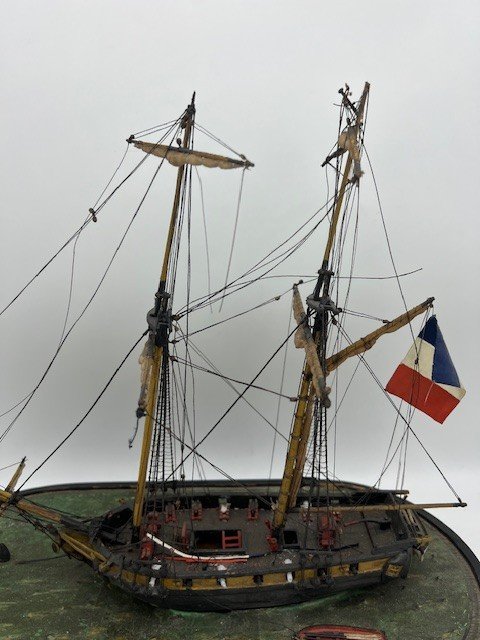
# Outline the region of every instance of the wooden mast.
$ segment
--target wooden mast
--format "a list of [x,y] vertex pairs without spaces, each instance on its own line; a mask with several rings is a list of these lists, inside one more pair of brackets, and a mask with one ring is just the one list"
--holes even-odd
[[[134,504],[133,525],[136,529],[140,526],[142,517],[145,492],[147,470],[150,453],[155,415],[156,400],[164,349],[162,345],[156,340],[148,378],[148,382],[145,419],[136,491]],[[180,206],[182,188],[185,168],[183,163],[178,169],[175,193],[159,285],[155,298],[155,314],[166,313],[169,295],[166,291],[166,284],[173,239]],[[195,112],[194,100],[196,95],[193,94],[192,101],[185,113],[182,124],[184,132],[182,144],[183,148],[188,148],[190,143],[193,120]]]
[[[273,521],[274,529],[279,530],[285,523],[287,509],[294,506],[302,478],[306,455],[306,450],[310,432],[315,392],[312,382],[312,374],[307,359],[303,368],[299,395],[295,410],[293,423],[279,495],[278,502]],[[314,294],[314,298],[318,298],[323,284],[324,290],[324,295],[327,295],[331,276],[328,272],[328,265],[346,189],[350,182],[350,174],[354,160],[351,146],[348,152],[340,188],[335,204],[322,264]],[[365,107],[370,85],[366,81],[356,112],[354,130],[357,137],[363,118]],[[321,338],[320,333],[316,332],[314,339],[318,347]]]

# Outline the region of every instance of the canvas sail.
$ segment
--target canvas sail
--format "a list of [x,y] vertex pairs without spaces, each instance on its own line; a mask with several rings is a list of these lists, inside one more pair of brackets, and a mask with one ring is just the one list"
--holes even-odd
[[178,167],[188,164],[198,166],[203,166],[209,168],[233,169],[238,168],[247,168],[254,165],[246,159],[235,159],[219,155],[184,148],[145,142],[146,141],[135,140],[134,143],[136,147],[149,154],[164,158],[173,166]]

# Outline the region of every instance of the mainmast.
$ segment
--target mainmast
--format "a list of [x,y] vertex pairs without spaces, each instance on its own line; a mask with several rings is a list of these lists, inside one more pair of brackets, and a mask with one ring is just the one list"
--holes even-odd
[[[133,521],[134,528],[139,527],[142,519],[148,462],[150,455],[158,387],[165,349],[167,345],[171,321],[169,301],[170,295],[166,290],[167,277],[172,245],[180,207],[181,196],[185,170],[185,163],[178,167],[174,200],[171,215],[159,285],[155,297],[155,303],[154,307],[147,316],[150,332],[149,342],[152,348],[145,358],[144,388],[137,411],[137,418],[145,416],[145,420],[136,492],[134,504]],[[182,120],[181,125],[184,131],[182,145],[183,149],[188,149],[190,144],[192,128],[195,112],[194,100],[196,95],[193,94],[191,103],[186,110]]]
[[302,478],[313,413],[315,409],[316,398],[323,412],[331,405],[328,396],[329,390],[325,382],[327,373],[325,364],[329,314],[337,315],[339,311],[332,302],[329,293],[331,280],[333,273],[329,268],[330,257],[346,190],[349,185],[358,181],[362,174],[360,168],[360,130],[370,86],[367,82],[356,108],[348,98],[348,90],[339,92],[343,95],[343,104],[356,115],[354,122],[347,121],[348,125],[339,138],[337,150],[327,158],[324,164],[347,152],[347,157],[339,190],[333,208],[333,213],[321,268],[313,294],[307,298],[307,305],[314,316],[313,335],[307,324],[308,317],[304,310],[296,286],[294,290],[294,312],[297,323],[304,333],[297,341],[297,346],[305,347],[306,359],[302,375],[294,419],[277,506],[274,517],[273,525],[275,530],[281,529],[285,522],[287,510],[295,505]]

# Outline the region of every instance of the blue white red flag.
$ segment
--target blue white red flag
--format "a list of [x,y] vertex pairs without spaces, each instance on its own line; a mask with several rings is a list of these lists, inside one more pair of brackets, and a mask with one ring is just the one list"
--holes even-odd
[[397,368],[386,387],[386,391],[402,399],[442,424],[446,418],[456,406],[465,394],[465,390],[462,386],[446,346],[435,316],[432,316],[427,322],[402,362]]

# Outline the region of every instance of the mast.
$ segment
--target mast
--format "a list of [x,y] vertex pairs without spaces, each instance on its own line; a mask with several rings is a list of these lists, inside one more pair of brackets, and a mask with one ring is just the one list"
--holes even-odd
[[[185,180],[189,178],[185,171],[186,166],[198,166],[228,170],[240,168],[244,170],[254,166],[244,155],[238,154],[238,159],[207,152],[199,151],[190,148],[195,112],[195,93],[191,102],[184,113],[179,126],[184,130],[183,140],[176,139],[178,146],[167,145],[139,140],[129,139],[139,149],[147,154],[159,157],[178,168],[175,192],[159,284],[155,297],[155,307],[146,315],[149,328],[149,336],[140,358],[141,370],[141,390],[136,414],[138,419],[145,417],[137,485],[133,515],[134,537],[137,533],[142,520],[146,492],[147,468],[153,464],[155,474],[155,465],[158,461],[151,454],[152,447],[155,448],[157,435],[165,434],[167,427],[161,422],[169,412],[169,384],[168,361],[169,336],[172,326],[172,305],[173,283],[168,282],[172,274],[172,264],[177,258],[174,246],[179,238],[181,222],[181,211],[185,205]],[[158,415],[159,402],[163,418]],[[166,287],[172,287],[172,291],[168,291]]]
[[[150,329],[150,339],[153,339],[153,353],[148,360],[145,381],[146,386],[145,395],[146,400],[145,407],[137,408],[137,419],[145,415],[145,419],[137,483],[134,505],[133,520],[133,528],[138,528],[141,523],[144,501],[147,470],[150,452],[155,416],[155,408],[160,375],[165,347],[167,343],[170,323],[169,312],[169,294],[166,290],[168,269],[174,235],[180,207],[181,195],[185,169],[185,163],[178,168],[175,193],[159,285],[155,297],[155,306],[147,317]],[[195,92],[190,103],[186,110],[181,123],[184,132],[182,144],[183,148],[189,148],[195,109]]]
[[[329,313],[337,314],[338,312],[331,300],[329,294],[330,283],[333,272],[328,269],[329,262],[345,194],[348,186],[360,178],[359,152],[358,139],[370,86],[367,81],[356,109],[348,97],[348,86],[346,91],[339,90],[343,97],[343,103],[355,113],[355,123],[349,123],[347,128],[340,136],[337,150],[325,160],[324,165],[332,159],[347,152],[347,157],[340,187],[335,203],[327,241],[321,267],[313,294],[307,298],[307,305],[315,315],[313,335],[323,379],[328,375],[325,365],[327,336]],[[276,532],[284,526],[287,510],[295,505],[302,478],[316,395],[323,411],[330,405],[327,392],[321,397],[317,394],[312,379],[311,363],[307,357],[302,373],[299,394],[295,410],[292,429],[277,506],[274,516],[273,527]],[[306,326],[307,319],[306,315],[301,322]],[[353,166],[353,177],[349,177]]]

